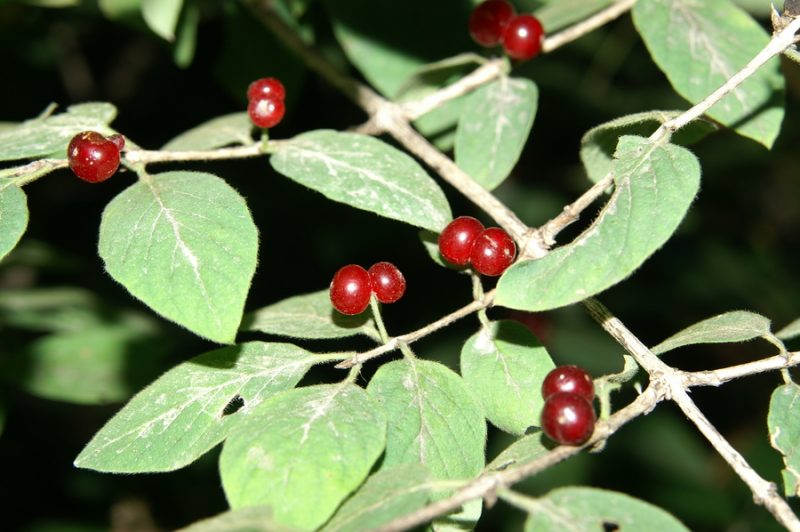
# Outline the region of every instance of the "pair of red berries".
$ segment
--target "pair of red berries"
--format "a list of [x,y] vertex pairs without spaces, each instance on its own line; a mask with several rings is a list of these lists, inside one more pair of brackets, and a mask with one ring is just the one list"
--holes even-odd
[[500,276],[514,260],[516,256],[516,246],[513,240],[505,231],[498,227],[484,228],[483,224],[475,218],[467,216],[462,216],[453,220],[441,233],[438,240],[439,250],[442,256],[450,263],[461,266],[471,265],[475,270],[484,275],[491,276]]
[[69,166],[76,176],[85,181],[95,183],[103,181],[111,177],[119,167],[120,161],[120,151],[124,148],[125,140],[123,136],[118,134],[107,137],[95,131],[85,131],[73,136],[67,148],[67,157]]
[[406,282],[403,275],[396,266],[388,262],[380,262],[375,264],[367,270],[360,266],[353,264],[347,265],[339,269],[334,276],[330,286],[330,300],[335,309],[345,315],[356,315],[361,313],[368,307],[372,293],[380,303],[393,303],[397,301],[404,295],[406,288]]
[[593,405],[595,393],[592,379],[584,369],[573,365],[559,366],[553,370],[545,377],[542,387],[542,395],[545,400],[541,415],[540,424],[544,433],[555,442],[566,445],[581,445],[589,439],[594,431],[596,417]]
[[247,92],[248,102],[248,113],[251,120],[257,127],[264,128],[271,128],[278,124],[282,119],[285,113],[285,89],[282,83],[276,78],[268,77],[253,81],[249,86]]
[[488,0],[474,8],[469,21],[469,31],[474,41],[487,48],[501,44],[508,55],[514,59],[527,60],[532,58],[540,53],[544,38],[544,31],[541,23],[535,16],[528,14],[517,15],[513,6],[506,0]]

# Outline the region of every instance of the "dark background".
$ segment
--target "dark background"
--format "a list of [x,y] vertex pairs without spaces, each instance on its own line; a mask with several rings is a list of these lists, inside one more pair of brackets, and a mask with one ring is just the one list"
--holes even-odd
[[[17,122],[37,116],[50,102],[110,101],[120,109],[113,127],[146,148],[157,148],[182,131],[218,115],[244,110],[246,83],[263,75],[280,75],[289,93],[287,118],[271,134],[280,139],[315,128],[346,129],[364,120],[362,113],[278,46],[246,10],[205,2],[197,50],[190,67],[177,67],[168,45],[147,31],[139,20],[108,21],[91,2],[62,10],[0,1],[0,121]],[[797,151],[800,77],[797,65],[786,63],[787,111],[782,133],[772,152],[729,132],[718,132],[693,147],[703,166],[702,191],[677,235],[630,279],[604,293],[602,299],[642,340],[651,345],[698,320],[729,310],[745,309],[764,314],[779,328],[800,315],[798,278],[800,205],[800,156]],[[40,333],[5,324],[0,314],[0,361],[5,369],[1,395],[6,420],[0,440],[5,530],[172,529],[226,509],[216,469],[216,450],[180,472],[154,475],[115,476],[74,469],[71,460],[120,405],[84,406],[37,397],[23,388],[25,368],[6,369]],[[181,165],[221,175],[247,199],[261,233],[260,263],[246,308],[255,309],[288,296],[324,288],[339,265],[390,260],[403,269],[410,286],[403,303],[385,309],[390,334],[412,330],[466,303],[471,295],[466,280],[431,263],[412,228],[334,203],[275,174],[265,159]],[[627,16],[619,21],[518,70],[540,85],[540,104],[531,140],[515,172],[496,194],[532,226],[545,222],[589,186],[577,156],[580,138],[587,129],[621,115],[652,109],[685,108],[647,54]],[[621,490],[671,511],[693,530],[769,530],[777,527],[768,513],[753,503],[749,491],[675,408],[663,403],[654,413],[623,428],[600,454],[583,454],[518,486],[530,494],[542,494],[556,486],[582,484]],[[77,285],[100,295],[109,313],[127,309],[152,314],[105,274],[96,252],[98,223],[105,204],[134,181],[125,171],[101,186],[89,186],[62,170],[26,186],[31,221],[18,251],[0,265],[0,290]],[[778,374],[768,374],[730,383],[720,388],[693,390],[692,397],[762,476],[780,483],[780,456],[769,447],[765,421],[770,392],[781,382]],[[517,318],[532,326],[558,363],[580,363],[597,375],[619,369],[621,350],[579,307],[533,316],[494,309],[489,316]],[[213,347],[157,317],[164,350],[131,353],[126,375],[134,392],[171,366]],[[687,370],[726,366],[774,353],[767,343],[758,341],[740,345],[715,345],[680,349],[666,358],[671,364]],[[456,366],[461,343],[478,328],[472,317],[417,344],[417,354]],[[312,1],[303,23],[314,29],[319,47],[339,58],[323,5]],[[485,513],[479,529],[518,528],[524,516],[501,503]],[[444,184],[454,213],[484,216]],[[490,427],[489,459],[512,440]],[[333,380],[338,373],[315,369],[309,380]],[[616,399],[621,406],[635,395],[629,389]],[[582,228],[579,223],[562,236],[565,242]],[[311,349],[335,349],[337,344],[316,343]],[[364,368],[367,378],[379,363]]]

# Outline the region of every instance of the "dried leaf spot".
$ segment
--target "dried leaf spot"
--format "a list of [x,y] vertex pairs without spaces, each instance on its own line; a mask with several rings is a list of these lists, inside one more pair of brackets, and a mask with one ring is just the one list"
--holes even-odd
[[604,521],[602,524],[604,532],[616,532],[621,530],[621,528],[617,523]]

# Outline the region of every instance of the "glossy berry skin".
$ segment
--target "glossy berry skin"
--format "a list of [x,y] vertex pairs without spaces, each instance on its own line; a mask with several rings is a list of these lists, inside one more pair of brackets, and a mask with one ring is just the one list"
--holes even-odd
[[483,224],[475,218],[467,216],[462,216],[453,220],[441,233],[438,240],[439,250],[443,258],[453,264],[463,266],[469,263],[471,253],[474,243],[477,238],[484,230]]
[[486,47],[493,47],[500,43],[504,31],[506,27],[515,14],[514,8],[507,0],[487,0],[476,7],[472,12],[469,21],[469,31],[473,40],[480,45]]
[[247,110],[251,120],[257,127],[268,129],[273,127],[281,121],[285,113],[285,106],[283,100],[266,97],[257,97],[249,101]]
[[248,86],[247,93],[248,100],[252,100],[256,98],[266,98],[283,101],[286,95],[284,86],[278,79],[271,77],[266,77],[254,81]]
[[593,401],[595,395],[593,382],[589,374],[582,368],[572,365],[564,365],[556,368],[549,372],[545,378],[542,385],[542,396],[546,400],[551,396],[556,393],[564,392],[577,394],[585,398],[589,402]]
[[95,131],[84,131],[73,137],[68,146],[67,151],[68,162],[69,166],[76,176],[85,181],[92,183],[104,181],[113,175],[118,168],[120,161],[120,150],[116,143]]
[[596,418],[592,404],[583,397],[573,393],[560,392],[550,396],[546,401],[542,410],[540,424],[544,433],[552,440],[562,445],[581,445],[590,438],[594,430]]
[[330,286],[330,299],[334,308],[341,313],[347,315],[357,315],[364,311],[369,304],[372,292],[369,272],[359,265],[351,264],[340,268],[334,276]]
[[502,42],[505,52],[514,59],[525,60],[531,59],[540,53],[544,38],[544,30],[539,20],[534,16],[526,14],[513,17],[506,27],[502,37]]
[[108,137],[111,142],[115,144],[120,152],[124,149],[125,145],[125,137],[119,134],[115,134]]
[[473,268],[480,273],[487,276],[500,276],[516,258],[516,246],[513,240],[505,231],[497,227],[491,227],[479,234],[475,241],[470,254],[470,261]]
[[406,282],[404,276],[396,266],[388,262],[380,262],[373,265],[368,271],[370,278],[372,291],[380,303],[393,303],[397,301],[404,295],[406,288]]

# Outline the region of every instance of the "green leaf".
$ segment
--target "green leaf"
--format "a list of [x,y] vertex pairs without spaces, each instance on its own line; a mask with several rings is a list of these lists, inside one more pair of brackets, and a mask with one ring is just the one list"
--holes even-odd
[[123,20],[133,18],[139,19],[141,12],[141,4],[142,0],[98,0],[98,6],[103,15],[107,18],[113,20]]
[[[751,16],[727,0],[717,0],[713,2],[696,2],[692,0],[641,0],[633,6],[633,20],[655,62],[666,75],[675,90],[693,104],[698,103],[728,80],[751,60],[769,42],[769,36]],[[784,81],[779,69],[780,61],[775,57],[709,110],[708,115],[746,137],[753,139],[769,148],[779,133],[783,117]]]
[[100,404],[123,401],[133,393],[129,382],[130,364],[134,360],[141,366],[143,358],[148,359],[163,354],[163,339],[157,339],[155,327],[149,330],[119,324],[109,325],[99,325],[77,331],[65,332],[45,336],[29,343],[19,357],[12,357],[13,363],[26,368],[20,378],[20,385],[28,392],[39,397],[79,404]]
[[557,0],[544,3],[545,4],[533,12],[539,18],[547,32],[551,33],[581,21],[587,18],[592,14],[611,4],[614,0]]
[[14,249],[27,228],[28,220],[27,197],[21,189],[6,179],[1,179],[0,184],[0,261]]
[[235,144],[247,144],[252,143],[251,133],[253,126],[246,112],[237,112],[214,118],[178,135],[163,146],[162,150],[172,151],[209,150]]
[[272,520],[272,511],[271,507],[256,506],[231,510],[194,523],[184,528],[179,529],[178,532],[289,532],[296,530],[276,523]]
[[[648,111],[620,117],[590,129],[582,138],[581,143],[580,156],[590,180],[594,182],[600,181],[613,169],[613,155],[620,137],[626,135],[636,135],[646,137],[653,133],[662,124],[679,115],[680,111]],[[671,139],[674,144],[689,145],[698,141],[718,128],[714,123],[703,119],[698,119],[690,123],[685,127],[674,134]]]
[[271,395],[295,386],[318,357],[292,344],[250,342],[237,346],[229,346],[202,354],[173,368],[137,394],[98,432],[75,460],[75,466],[104,472],[131,473],[170,471],[180,468],[192,462],[223,440],[231,430],[245,423],[252,415],[255,407]]
[[72,287],[56,287],[52,288],[10,289],[0,291],[0,324],[38,332],[62,332],[79,331],[88,327],[100,325],[108,318],[100,311],[100,302],[96,296],[90,292]]
[[479,66],[486,61],[482,56],[471,52],[467,52],[423,65],[414,70],[397,90],[397,96],[407,100],[418,99],[438,89],[444,83],[453,82],[452,77],[461,77],[473,67]]
[[291,297],[253,312],[245,316],[242,330],[263,332],[269,334],[298,338],[315,339],[341,338],[360,334],[364,334],[373,338],[379,338],[379,334],[373,323],[370,311],[356,316],[347,316],[335,311],[331,304],[328,289],[312,293]]
[[650,530],[662,532],[688,532],[688,529],[669,513],[653,505],[621,493],[586,487],[568,487],[551,491],[547,496],[532,501],[525,527],[528,532],[544,532],[569,530]]
[[535,432],[519,439],[504,450],[491,462],[486,467],[486,471],[497,471],[512,467],[520,466],[528,462],[534,461],[550,452],[543,442],[543,432]]
[[412,0],[392,4],[392,9],[375,10],[372,0],[329,0],[324,3],[331,15],[335,35],[348,58],[374,87],[388,97],[394,99],[406,83],[423,65],[478,48],[470,39],[466,28],[472,5],[460,0],[439,0],[432,2]]
[[531,426],[538,426],[540,413],[544,403],[541,393],[541,385],[547,373],[555,367],[547,351],[527,328],[515,321],[506,320],[491,323],[490,327],[482,329],[465,343],[461,352],[461,372],[468,387],[474,391],[486,412],[487,419],[500,429],[520,436]]
[[459,120],[455,143],[455,161],[458,166],[487,189],[492,190],[505,179],[513,169],[521,154],[531,130],[538,106],[538,88],[529,79],[504,77],[483,86],[470,95],[465,105],[465,109]]
[[393,519],[412,512],[426,505],[430,499],[430,482],[427,468],[418,464],[404,464],[385,469],[383,469],[372,475],[366,482],[350,499],[345,502],[322,531],[326,532],[376,529]]
[[761,337],[780,343],[772,334],[770,328],[770,320],[760,315],[746,311],[732,311],[704,320],[684,329],[650,349],[655,354],[659,355],[671,350],[684,346],[696,344],[743,342]]
[[444,228],[452,217],[446,198],[438,186],[414,159],[393,147],[375,138],[351,133],[343,133],[327,130],[319,130],[299,135],[275,153],[270,160],[275,170],[305,186],[324,194],[328,198],[393,219],[437,232]]
[[229,503],[233,508],[258,505],[272,506],[275,522],[304,529],[315,529],[327,520],[345,497],[360,485],[383,450],[386,442],[386,417],[379,404],[361,388],[351,384],[342,383],[337,385],[320,385],[295,389],[277,395],[261,404],[251,420],[227,439],[220,457],[220,469],[223,486]]
[[780,386],[772,393],[767,421],[772,446],[783,455],[785,468],[782,473],[786,496],[800,497],[800,418],[796,415],[800,407],[800,386],[793,383]]
[[198,31],[201,13],[199,4],[195,1],[189,1],[185,6],[178,22],[173,48],[173,57],[176,64],[180,67],[185,68],[189,66],[193,60],[196,49]]
[[109,274],[156,312],[199,335],[221,343],[232,343],[241,321],[245,300],[256,265],[258,242],[258,233],[244,199],[222,179],[208,173],[175,171],[146,177],[124,191],[108,204],[103,214],[100,230],[99,251]]
[[684,148],[669,144],[655,144],[642,137],[626,136],[620,139],[614,166],[615,191],[593,224],[571,243],[556,249],[541,259],[519,262],[507,270],[498,282],[495,304],[522,310],[540,311],[572,304],[598,293],[626,278],[671,237],[681,222],[699,188],[700,166],[694,155]]
[[375,374],[366,389],[383,406],[389,420],[386,450],[381,468],[388,468],[398,464],[419,463],[427,466],[435,479],[469,479],[480,473],[484,464],[484,447],[486,435],[486,427],[481,407],[464,382],[456,373],[439,363],[422,360],[399,360],[382,365]]
[[183,0],[142,0],[141,6],[143,18],[150,29],[158,35],[168,41],[174,41],[175,37],[175,31],[183,4]]
[[795,338],[800,336],[800,319],[799,317],[776,333],[777,337],[783,340],[787,340]]
[[114,134],[113,130],[106,126],[116,117],[116,107],[107,103],[85,103],[68,107],[66,112],[57,115],[41,117],[26,121],[11,128],[0,130],[0,161],[49,156],[62,150],[66,158],[66,145],[77,133],[87,130],[94,130],[106,135]]

